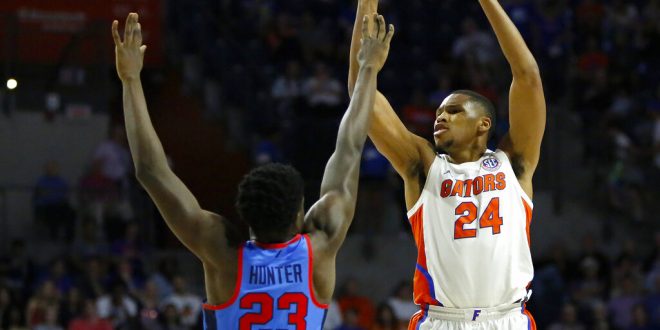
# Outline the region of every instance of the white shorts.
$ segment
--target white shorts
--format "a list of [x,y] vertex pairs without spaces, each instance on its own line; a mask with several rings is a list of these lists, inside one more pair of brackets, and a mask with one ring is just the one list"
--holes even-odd
[[510,305],[505,307],[500,307],[485,309],[460,309],[431,306],[426,311],[422,310],[413,315],[409,325],[408,330],[512,330],[536,330],[536,325],[534,320],[529,312],[519,305],[515,306]]

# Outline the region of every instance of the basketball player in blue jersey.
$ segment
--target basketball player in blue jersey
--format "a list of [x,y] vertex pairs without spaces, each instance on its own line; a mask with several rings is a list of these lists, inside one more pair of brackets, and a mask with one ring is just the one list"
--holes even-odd
[[[408,216],[418,250],[414,279],[414,300],[421,308],[409,323],[409,329],[535,329],[534,319],[524,307],[531,294],[527,289],[533,277],[533,268],[530,250],[529,231],[532,212],[532,178],[538,163],[546,119],[546,109],[541,79],[537,64],[519,32],[497,0],[479,0],[510,66],[513,78],[509,96],[509,130],[495,151],[487,150],[487,142],[495,125],[495,109],[488,99],[472,91],[457,91],[448,96],[436,111],[436,120],[432,123],[434,144],[408,131],[383,95],[377,92],[369,135],[379,151],[387,158],[403,179]],[[354,27],[348,86],[354,98],[359,64],[357,60],[358,32],[364,28],[358,18]],[[358,17],[377,12],[378,0],[358,0]]]
[[[219,215],[202,209],[193,195],[168,166],[163,148],[150,121],[140,79],[146,45],[142,45],[142,36],[137,14],[132,13],[127,17],[123,41],[119,36],[117,20],[113,22],[112,33],[115,44],[117,72],[122,82],[125,125],[138,180],[151,196],[169,227],[184,245],[203,262],[208,303],[204,305],[204,325],[206,329],[237,329],[241,330],[272,329],[321,329],[335,285],[335,257],[344,239],[353,216],[356,200],[361,153],[365,142],[376,90],[376,78],[387,57],[394,30],[392,25],[387,32],[382,16],[364,17],[364,28],[358,60],[360,66],[353,97],[340,125],[335,150],[326,167],[319,199],[305,215],[303,208],[303,180],[295,169],[282,165],[268,165],[253,170],[240,182],[237,205],[242,220],[247,222],[257,238],[252,242],[238,236],[231,223]],[[231,244],[234,239],[242,239],[243,243]]]

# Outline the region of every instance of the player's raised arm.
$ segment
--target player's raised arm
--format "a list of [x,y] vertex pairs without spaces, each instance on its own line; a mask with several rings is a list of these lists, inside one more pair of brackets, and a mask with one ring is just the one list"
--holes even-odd
[[[327,236],[327,248],[336,252],[343,241],[354,214],[357,196],[360,162],[370,121],[370,113],[373,107],[377,83],[376,79],[378,71],[383,67],[389,51],[389,47],[394,31],[393,25],[386,33],[384,18],[374,15],[362,17],[365,24],[362,30],[361,48],[358,58],[360,66],[354,95],[339,127],[335,151],[326,166],[321,186],[320,199],[310,210],[308,214],[308,230],[312,232],[321,232]],[[379,21],[381,25],[369,32],[369,25],[377,25]]]
[[128,140],[138,180],[151,196],[167,224],[181,242],[201,259],[206,259],[211,249],[219,249],[214,253],[221,252],[226,243],[225,234],[227,224],[220,216],[203,210],[194,196],[168,166],[165,153],[151,122],[140,79],[146,45],[142,45],[141,27],[136,13],[132,13],[127,17],[123,41],[119,36],[117,20],[112,23],[112,33],[115,44],[117,74],[122,81],[124,114]]
[[501,148],[508,153],[518,170],[518,179],[522,181],[529,181],[529,187],[522,186],[531,197],[531,178],[539,160],[541,143],[544,132],[546,119],[546,108],[544,94],[538,66],[520,33],[501,6],[497,0],[479,0],[481,5],[496,35],[505,56],[511,67],[513,78],[510,92],[509,109],[510,127],[509,136],[503,140]]
[[[424,139],[415,135],[408,131],[384,95],[377,91],[376,93],[374,109],[372,116],[372,123],[369,129],[369,136],[377,148],[389,161],[406,182],[416,185],[418,171],[426,174],[434,156],[433,147]],[[348,78],[348,87],[349,95],[353,96],[360,65],[357,58],[360,47],[359,41],[362,28],[362,17],[376,12],[378,8],[378,0],[359,0],[357,13],[353,31],[350,53],[350,62]],[[406,197],[412,201],[411,206],[416,200],[418,196]]]

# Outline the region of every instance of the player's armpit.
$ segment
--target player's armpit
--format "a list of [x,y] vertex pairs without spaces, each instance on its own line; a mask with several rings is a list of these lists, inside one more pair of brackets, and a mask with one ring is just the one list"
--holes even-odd
[[170,169],[157,172],[138,170],[137,175],[138,180],[153,200],[168,226],[179,240],[192,252],[203,261],[211,261],[224,251],[228,252],[228,246],[233,237],[238,235],[238,230],[228,221],[219,215],[202,209],[197,200],[185,185]]

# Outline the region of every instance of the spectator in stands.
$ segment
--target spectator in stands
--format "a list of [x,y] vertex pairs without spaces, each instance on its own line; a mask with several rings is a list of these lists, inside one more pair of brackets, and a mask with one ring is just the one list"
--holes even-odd
[[325,64],[317,63],[314,76],[311,77],[306,80],[303,86],[303,92],[306,96],[308,105],[311,107],[313,112],[321,114],[335,114],[342,101],[345,91],[340,82],[330,74],[329,70]]
[[638,304],[633,307],[632,312],[632,322],[631,326],[626,329],[630,330],[652,330],[657,328],[652,326],[649,317],[648,312],[643,304]]
[[55,161],[48,161],[45,166],[45,172],[38,180],[34,187],[33,204],[35,217],[36,221],[47,228],[51,239],[58,239],[61,231],[63,231],[64,237],[64,242],[72,242],[75,225],[75,213],[70,205],[69,196],[69,185],[59,172],[59,164]]
[[185,279],[181,276],[177,276],[173,278],[174,292],[164,300],[163,304],[165,310],[170,304],[176,308],[176,314],[179,315],[181,324],[186,327],[194,327],[198,321],[201,310],[202,300],[200,297],[188,291]]
[[9,312],[11,309],[12,304],[12,300],[11,293],[8,288],[0,285],[0,329],[7,329],[9,325]]
[[140,265],[140,262],[131,262],[131,260],[127,258],[120,258],[116,263],[116,268],[114,276],[114,279],[120,281],[126,285],[129,294],[135,297],[142,288],[143,288],[145,280],[143,275],[140,269],[136,269],[135,265]]
[[149,330],[155,330],[160,329],[159,322],[159,307],[160,301],[158,293],[158,288],[154,281],[147,281],[143,289],[138,295],[140,308],[140,323],[143,328]]
[[80,288],[84,297],[92,299],[95,299],[105,294],[108,279],[105,273],[106,270],[101,260],[95,257],[91,257],[86,260],[85,266],[82,270],[83,274],[80,283]]
[[62,327],[58,325],[58,311],[57,309],[53,309],[52,308],[46,310],[45,318],[44,322],[33,327],[34,330],[63,330],[63,328]]
[[551,325],[548,329],[551,330],[584,330],[586,329],[582,323],[578,320],[577,315],[576,307],[570,303],[565,303],[562,309],[561,319]]
[[60,305],[58,320],[60,325],[66,326],[76,317],[83,313],[84,305],[85,302],[81,292],[77,287],[72,287],[65,296],[63,300]]
[[359,282],[353,278],[349,278],[343,285],[338,299],[338,303],[342,312],[345,329],[353,329],[349,327],[357,326],[356,325],[364,329],[370,329],[373,324],[375,317],[375,310],[373,302],[368,298],[359,293]]
[[496,54],[500,54],[496,46],[495,40],[490,33],[483,30],[480,30],[473,18],[469,17],[463,20],[462,25],[462,33],[459,37],[455,39],[452,49],[453,57],[459,60],[466,61],[466,60],[473,61],[485,67],[494,62]]
[[401,281],[396,287],[392,296],[387,300],[387,304],[392,308],[395,318],[401,322],[404,323],[410,320],[414,313],[419,312],[419,306],[415,305],[413,301],[413,290],[410,281]]
[[26,318],[28,327],[33,328],[38,325],[46,323],[48,313],[58,314],[60,301],[60,294],[52,281],[45,281],[41,285],[36,294],[29,299],[26,310]]
[[124,233],[123,237],[117,239],[111,244],[110,249],[111,252],[114,256],[129,259],[133,261],[138,261],[143,259],[146,252],[146,242],[143,236],[140,232],[140,227],[136,222],[131,222],[126,225],[124,229]]
[[95,220],[97,226],[102,227],[105,217],[110,211],[111,206],[117,204],[119,200],[119,189],[113,180],[106,176],[103,172],[103,166],[102,162],[97,160],[91,163],[88,170],[79,181],[80,204],[85,217],[91,218]]
[[116,282],[114,285],[110,294],[106,294],[100,297],[97,301],[97,308],[98,314],[101,318],[108,319],[112,324],[113,328],[118,329],[133,329],[136,325],[138,308],[135,300],[128,295],[124,284],[120,282]]
[[69,270],[69,266],[67,260],[61,257],[59,257],[52,261],[49,272],[46,276],[45,281],[49,281],[54,284],[58,292],[62,295],[66,295],[69,291],[74,285],[74,277],[70,274]]
[[100,162],[101,168],[101,172],[105,178],[110,179],[117,188],[119,193],[119,199],[117,204],[113,208],[114,214],[124,220],[129,220],[132,216],[132,210],[128,201],[129,184],[130,180],[129,176],[132,172],[133,168],[127,144],[125,129],[122,125],[112,126],[110,137],[98,145],[95,150],[93,155],[92,162]]
[[160,260],[157,267],[157,271],[150,276],[149,281],[153,281],[156,286],[158,291],[158,295],[159,299],[163,299],[169,296],[174,292],[174,288],[172,284],[172,280],[179,272],[179,268],[178,263],[176,259],[172,257],[168,257]]
[[620,283],[620,288],[615,286],[612,298],[609,303],[609,310],[612,316],[614,326],[622,329],[626,329],[633,325],[633,316],[632,312],[634,307],[643,302],[639,293],[639,286],[635,279],[632,275],[626,275]]
[[161,329],[166,330],[184,330],[189,329],[183,325],[182,326],[181,318],[177,311],[177,308],[172,304],[166,304],[163,308],[163,313],[162,311],[160,323],[161,325]]
[[104,240],[101,232],[98,228],[96,221],[93,218],[89,217],[82,221],[80,232],[73,245],[70,251],[73,256],[79,260],[75,261],[80,265],[84,259],[98,256],[102,257],[108,255],[108,247]]
[[376,314],[376,318],[373,326],[370,330],[403,330],[407,328],[401,325],[407,323],[407,320],[404,322],[399,321],[396,316],[391,306],[387,303],[382,303],[377,307]]
[[0,274],[2,275],[4,284],[12,290],[16,291],[25,296],[29,294],[28,289],[28,285],[34,283],[35,277],[35,266],[33,261],[26,251],[25,241],[22,239],[16,239],[11,241],[9,252],[0,259]]
[[366,330],[370,329],[361,325],[360,318],[358,314],[359,312],[354,308],[349,308],[343,312],[343,323],[338,327],[334,330]]
[[84,302],[84,306],[82,314],[81,314],[70,322],[68,326],[68,330],[114,330],[111,322],[107,320],[100,317],[97,312],[97,307],[95,301],[92,299],[86,299]]

